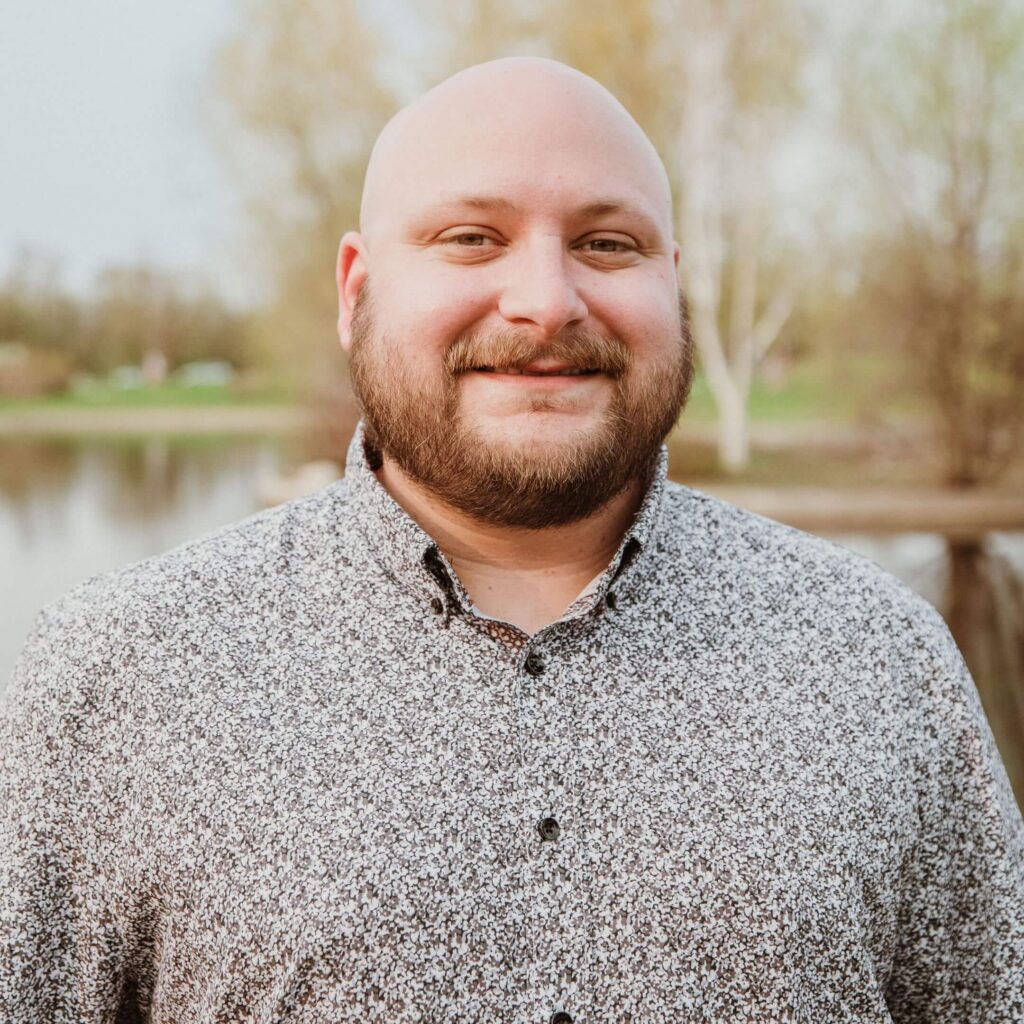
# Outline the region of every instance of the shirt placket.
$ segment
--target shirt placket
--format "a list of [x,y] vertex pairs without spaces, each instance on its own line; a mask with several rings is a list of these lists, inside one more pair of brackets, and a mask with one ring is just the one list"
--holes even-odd
[[532,1018],[540,1024],[569,1024],[583,1020],[580,1003],[583,940],[585,923],[579,872],[581,841],[578,813],[572,798],[573,759],[571,717],[565,701],[564,683],[555,660],[542,644],[532,641],[524,647],[519,660],[517,714],[523,801],[527,818],[523,823],[525,854],[525,889],[529,896],[528,914],[533,958],[530,974]]

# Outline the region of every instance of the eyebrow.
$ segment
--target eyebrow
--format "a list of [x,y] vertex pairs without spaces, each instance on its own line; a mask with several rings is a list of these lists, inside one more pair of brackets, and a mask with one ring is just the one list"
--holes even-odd
[[450,195],[442,198],[436,205],[437,209],[453,206],[468,207],[486,211],[513,212],[517,209],[513,203],[504,197],[481,195]]
[[[661,228],[650,214],[637,204],[613,198],[600,198],[584,204],[573,211],[573,216],[578,219],[584,219],[616,214],[623,214],[641,221],[652,231],[660,232]],[[490,212],[516,213],[519,207],[505,197],[486,195],[451,195],[443,197],[433,209],[437,211],[451,207],[464,207]]]

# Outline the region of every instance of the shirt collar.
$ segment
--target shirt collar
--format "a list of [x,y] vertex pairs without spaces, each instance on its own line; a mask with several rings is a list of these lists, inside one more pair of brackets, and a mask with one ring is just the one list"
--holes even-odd
[[[367,446],[364,421],[359,420],[347,452],[345,478],[349,493],[351,514],[375,558],[399,584],[428,600],[439,597],[456,607],[452,609],[464,614],[472,607],[472,601],[451,565],[433,540],[388,493],[376,477],[375,469],[379,467],[379,455]],[[603,598],[612,584],[623,587],[635,573],[651,545],[660,516],[668,466],[668,449],[662,445],[646,471],[644,496],[638,511],[607,568],[576,600],[563,618],[582,614]]]

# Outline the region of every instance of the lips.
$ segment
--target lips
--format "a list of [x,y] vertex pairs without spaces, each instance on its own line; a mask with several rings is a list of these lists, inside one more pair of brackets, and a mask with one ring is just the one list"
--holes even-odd
[[583,376],[597,374],[600,370],[589,368],[559,368],[555,369],[511,368],[477,367],[476,372],[543,377],[562,376]]

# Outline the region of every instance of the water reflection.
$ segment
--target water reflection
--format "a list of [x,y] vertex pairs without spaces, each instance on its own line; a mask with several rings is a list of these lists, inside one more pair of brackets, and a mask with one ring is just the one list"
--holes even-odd
[[[6,685],[15,659],[38,609],[84,578],[156,554],[257,510],[259,482],[288,466],[294,454],[274,439],[156,439],[77,443],[0,439],[0,693]],[[1024,534],[990,534],[977,543],[950,543],[935,534],[838,535],[831,538],[869,557],[905,581],[944,613],[972,671],[1019,799],[1024,795]]]

